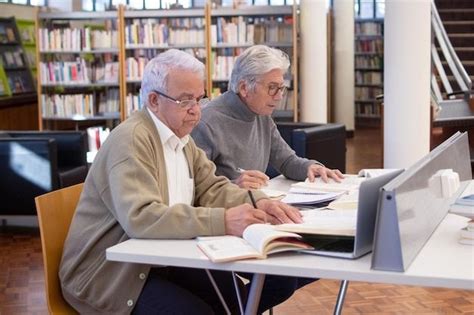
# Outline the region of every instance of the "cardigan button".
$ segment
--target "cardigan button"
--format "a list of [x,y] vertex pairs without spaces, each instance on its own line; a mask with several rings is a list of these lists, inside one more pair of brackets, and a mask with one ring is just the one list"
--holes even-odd
[[139,279],[144,280],[145,280],[146,276],[145,273],[140,273],[139,275]]
[[134,302],[133,304],[133,299],[132,301],[131,299],[127,301],[127,305],[130,307],[133,306]]

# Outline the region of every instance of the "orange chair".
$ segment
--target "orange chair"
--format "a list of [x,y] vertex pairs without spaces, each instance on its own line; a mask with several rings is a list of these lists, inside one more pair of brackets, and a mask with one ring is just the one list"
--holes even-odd
[[58,274],[64,243],[68,233],[69,227],[83,188],[83,183],[58,190],[39,196],[35,198],[40,230],[45,278],[45,284],[48,307],[50,314],[78,314],[63,298]]

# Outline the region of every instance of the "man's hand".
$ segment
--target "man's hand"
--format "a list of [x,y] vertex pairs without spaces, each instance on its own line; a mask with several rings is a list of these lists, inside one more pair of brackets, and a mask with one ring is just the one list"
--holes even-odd
[[297,208],[291,206],[280,201],[267,199],[262,199],[257,202],[257,207],[262,210],[266,212],[268,221],[272,224],[293,223],[302,223],[302,218],[301,214]]
[[258,209],[254,209],[252,205],[246,204],[241,205],[227,209],[224,216],[226,234],[240,236],[242,236],[243,231],[248,225],[258,223],[267,223],[267,216],[265,212]]
[[239,187],[247,189],[258,189],[262,187],[262,186],[266,186],[269,179],[269,177],[262,172],[257,170],[246,170],[241,172],[241,174],[238,178],[234,180],[234,183],[238,185]]
[[308,167],[307,176],[310,182],[313,182],[317,176],[320,176],[323,181],[327,183],[329,178],[332,178],[334,181],[339,182],[344,178],[343,174],[337,169],[332,170],[318,164],[313,164]]

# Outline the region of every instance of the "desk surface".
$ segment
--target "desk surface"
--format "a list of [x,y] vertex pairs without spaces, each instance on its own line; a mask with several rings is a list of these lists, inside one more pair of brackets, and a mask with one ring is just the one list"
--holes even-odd
[[[452,214],[448,214],[442,222],[408,269],[405,273],[370,270],[371,254],[365,256],[355,260],[324,257],[306,254],[292,253],[285,253],[273,255],[265,260],[247,260],[225,263],[213,263],[197,248],[195,240],[142,240],[132,239],[107,249],[107,260],[159,265],[163,265],[222,270],[293,276],[387,283],[465,289],[474,290],[474,246],[462,245],[458,243],[460,229],[465,226],[469,219]],[[288,186],[289,181],[278,178],[272,181],[271,189],[282,189]]]

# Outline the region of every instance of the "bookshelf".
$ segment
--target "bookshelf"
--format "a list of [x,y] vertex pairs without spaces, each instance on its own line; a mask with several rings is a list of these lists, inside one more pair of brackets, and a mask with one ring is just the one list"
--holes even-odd
[[[200,59],[206,66],[208,95],[212,97],[209,91],[226,90],[233,59],[244,49],[254,44],[264,44],[282,49],[290,56],[291,68],[286,77],[290,86],[289,92],[280,109],[275,111],[275,119],[297,121],[297,92],[298,86],[297,63],[296,6],[248,7],[236,10],[223,8],[211,9],[208,4],[204,9],[134,10],[129,10],[120,5],[118,11],[96,12],[39,13],[37,20],[37,78],[39,122],[40,129],[53,129],[64,128],[64,122],[73,122],[74,127],[79,128],[79,122],[108,121],[113,125],[125,119],[135,110],[139,110],[141,103],[139,93],[142,73],[147,62],[156,55],[171,48],[181,49]],[[222,68],[221,59],[226,65],[225,72],[214,72]]]
[[26,54],[22,44],[22,39],[18,30],[16,21],[14,17],[10,18],[0,18],[0,60],[1,64],[0,69],[0,97],[5,98],[9,97],[22,96],[35,93],[35,88],[33,79]]
[[229,8],[220,8],[209,10],[209,39],[210,45],[207,46],[209,59],[208,74],[208,89],[213,97],[227,90],[227,86],[235,59],[239,56],[242,51],[255,44],[263,44],[283,50],[290,56],[291,68],[284,78],[290,87],[287,96],[282,102],[280,107],[274,113],[274,118],[284,120],[297,120],[297,93],[293,92],[297,90],[297,37],[296,6],[269,6],[265,7],[255,6],[249,6],[237,9]]
[[121,106],[120,95],[119,32],[118,27],[119,21],[117,12],[71,12],[69,13],[39,13],[36,24],[38,39],[37,51],[38,69],[38,101],[39,123],[40,130],[62,128],[71,124],[77,129],[82,122],[88,125],[105,124],[112,126],[120,121]]
[[124,110],[122,114],[123,120],[133,112],[140,109],[141,102],[139,92],[142,75],[146,63],[156,55],[169,49],[174,48],[186,51],[206,64],[206,40],[205,9],[167,10],[151,10],[135,11],[125,10],[122,6],[119,10],[124,22],[121,45],[122,65],[125,75],[122,79],[122,98],[124,102]]
[[378,127],[381,123],[381,118],[380,105],[375,96],[383,93],[383,19],[355,19],[355,118],[356,126],[371,127]]

